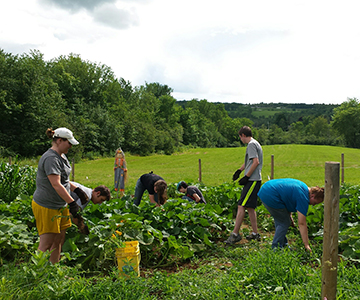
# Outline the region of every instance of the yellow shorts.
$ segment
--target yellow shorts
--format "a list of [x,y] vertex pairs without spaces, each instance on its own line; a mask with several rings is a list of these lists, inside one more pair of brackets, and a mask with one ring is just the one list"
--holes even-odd
[[32,208],[34,216],[36,221],[36,225],[39,235],[46,233],[59,233],[64,230],[71,227],[71,221],[68,206],[60,209],[50,209],[39,205],[33,200],[32,203]]

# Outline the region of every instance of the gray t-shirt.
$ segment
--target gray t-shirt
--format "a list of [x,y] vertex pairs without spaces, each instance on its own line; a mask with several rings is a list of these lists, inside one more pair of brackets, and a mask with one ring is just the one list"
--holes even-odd
[[194,200],[196,199],[192,195],[196,193],[199,197],[200,199],[199,203],[203,203],[206,204],[206,202],[202,193],[199,189],[198,187],[194,186],[188,186],[186,192],[186,196]]
[[88,201],[84,204],[82,204],[80,199],[76,193],[72,192],[70,193],[72,197],[76,202],[81,209],[82,210],[89,204],[92,196],[92,189],[84,186],[76,182],[72,182],[73,184],[83,190],[88,197],[89,201]]
[[69,176],[71,172],[71,166],[68,160],[64,154],[61,156],[55,151],[49,148],[42,156],[39,161],[37,173],[36,178],[36,189],[33,196],[33,200],[39,205],[51,209],[59,209],[66,206],[67,204],[58,194],[52,186],[47,176],[50,175],[60,175],[60,179],[61,183],[66,189],[70,194],[70,185]]
[[258,158],[259,162],[259,164],[250,177],[249,181],[260,181],[262,180],[261,173],[263,162],[263,153],[262,148],[259,142],[252,138],[248,144],[246,149],[245,162],[245,170],[244,174],[246,175],[249,170],[250,169],[253,162],[253,158]]

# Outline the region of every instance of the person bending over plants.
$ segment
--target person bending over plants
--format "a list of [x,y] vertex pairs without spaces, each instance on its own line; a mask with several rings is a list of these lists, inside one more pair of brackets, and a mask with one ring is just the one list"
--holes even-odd
[[149,196],[150,202],[155,204],[157,206],[161,206],[166,202],[167,198],[167,184],[161,176],[157,175],[152,172],[148,173],[149,174],[144,174],[138,179],[135,187],[134,204],[138,206],[140,204],[143,194],[147,189]]
[[[70,194],[82,211],[87,205],[91,202],[95,204],[100,204],[106,201],[110,200],[111,196],[109,188],[104,185],[101,185],[93,189],[86,187],[76,182],[70,182],[77,187],[75,190],[70,192]],[[85,234],[89,234],[89,229],[84,223],[83,219],[79,214],[78,217],[72,219],[73,223],[79,228],[80,233]]]
[[190,202],[202,203],[206,204],[206,202],[202,193],[197,186],[190,186],[183,181],[180,181],[177,185],[177,190],[182,193],[185,193],[185,195],[181,198],[187,200]]
[[309,205],[315,205],[324,201],[324,189],[317,186],[310,188],[300,180],[289,178],[271,180],[263,184],[258,194],[258,195],[265,207],[267,209],[274,219],[275,225],[275,233],[272,244],[272,248],[285,248],[288,244],[286,234],[290,225],[295,226],[291,213],[296,211],[298,215],[298,223],[300,234],[306,250],[312,252],[309,244],[306,217]]
[[80,184],[76,182],[70,182],[73,184],[82,191],[77,193],[72,191],[70,194],[76,202],[82,211],[91,201],[94,204],[100,204],[106,201],[110,200],[111,196],[109,188],[104,185],[97,186],[96,188],[92,189]]
[[79,207],[71,196],[70,191],[80,192],[78,188],[70,182],[69,177],[71,170],[71,165],[65,155],[72,146],[80,143],[74,137],[72,132],[66,128],[57,128],[54,132],[50,127],[46,132],[47,136],[52,140],[52,145],[42,156],[39,161],[36,179],[36,189],[33,196],[32,208],[36,222],[36,225],[40,238],[38,249],[43,252],[52,250],[49,261],[54,264],[60,261],[60,257],[61,249],[65,239],[66,230],[71,226],[70,212],[74,218],[78,217]]

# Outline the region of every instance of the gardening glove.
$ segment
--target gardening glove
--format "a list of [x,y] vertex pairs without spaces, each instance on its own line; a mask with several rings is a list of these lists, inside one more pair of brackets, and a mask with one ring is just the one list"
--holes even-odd
[[79,210],[80,212],[80,207],[77,205],[75,201],[72,202],[68,204],[69,208],[69,210],[71,214],[74,218],[77,218],[78,214]]
[[78,213],[76,218],[73,217],[72,220],[74,224],[78,227],[80,233],[83,234],[88,235],[90,233],[89,230],[88,226],[85,224],[83,219],[81,215],[79,214]]
[[73,191],[75,192],[80,199],[81,200],[81,204],[84,204],[88,202],[89,200],[88,196],[86,194],[83,190],[78,187]]
[[237,169],[234,173],[232,179],[234,181],[238,179],[242,171],[239,169]]
[[87,235],[89,235],[90,232],[88,226],[84,224],[84,226],[80,231],[80,233]]
[[247,185],[245,184],[249,181],[249,177],[245,175],[245,176],[240,179],[238,183],[240,184],[238,185]]

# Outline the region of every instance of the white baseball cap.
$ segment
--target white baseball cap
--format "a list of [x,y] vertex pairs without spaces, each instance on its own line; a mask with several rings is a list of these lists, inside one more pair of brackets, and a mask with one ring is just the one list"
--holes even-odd
[[73,145],[78,145],[79,143],[74,137],[72,131],[69,130],[69,129],[62,127],[61,128],[57,128],[54,132],[54,136],[53,137],[65,138],[66,139]]

